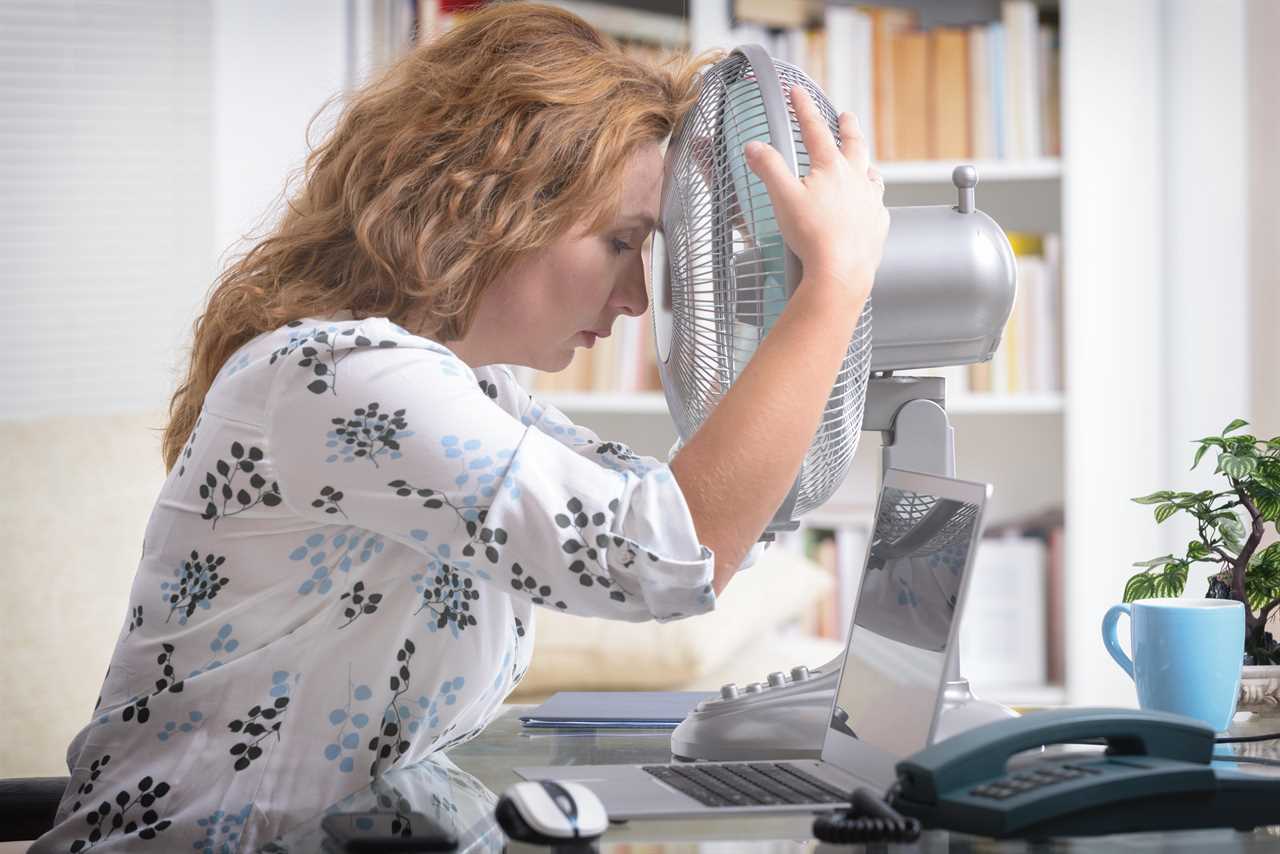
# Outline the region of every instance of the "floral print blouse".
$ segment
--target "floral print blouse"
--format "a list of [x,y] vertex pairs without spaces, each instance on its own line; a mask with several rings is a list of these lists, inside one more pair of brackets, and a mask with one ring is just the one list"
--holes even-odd
[[396,767],[406,765],[478,734],[522,676],[531,658],[534,606],[623,620],[671,620],[713,609],[713,554],[698,542],[686,502],[667,465],[597,437],[526,394],[505,366],[469,367],[446,347],[378,318],[354,319],[347,312],[334,319],[304,319],[252,340],[230,358],[211,387],[198,422],[161,490],[148,524],[129,606],[93,718],[67,750],[71,779],[53,827],[31,851],[144,850],[251,851]]

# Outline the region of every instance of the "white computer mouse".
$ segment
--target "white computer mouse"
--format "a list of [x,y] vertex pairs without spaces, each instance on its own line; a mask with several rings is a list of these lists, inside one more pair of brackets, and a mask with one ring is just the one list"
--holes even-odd
[[608,828],[608,815],[598,797],[587,787],[579,783],[547,781],[526,781],[515,784],[504,791],[495,808],[496,817],[505,834],[517,841],[549,844],[570,840],[589,840],[600,836]]

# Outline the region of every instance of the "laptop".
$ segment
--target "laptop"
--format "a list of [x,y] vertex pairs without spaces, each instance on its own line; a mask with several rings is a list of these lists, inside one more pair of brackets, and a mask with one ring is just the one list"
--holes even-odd
[[530,766],[513,769],[522,779],[578,782],[599,796],[612,819],[736,813],[825,811],[847,803],[852,789],[863,785],[883,792],[895,780],[895,763],[931,744],[942,707],[948,657],[956,637],[991,485],[889,468],[881,486],[873,529],[820,759],[776,761],[684,762],[626,765]]

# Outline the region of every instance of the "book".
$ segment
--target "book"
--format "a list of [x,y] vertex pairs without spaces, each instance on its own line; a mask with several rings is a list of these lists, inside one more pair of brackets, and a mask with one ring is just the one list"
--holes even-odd
[[932,159],[964,159],[970,157],[970,121],[971,115],[968,47],[969,39],[966,29],[953,27],[936,27],[928,32],[929,51],[927,67],[928,157]]
[[893,87],[893,158],[905,160],[923,160],[929,158],[929,126],[928,117],[929,95],[928,57],[929,33],[918,30],[903,30],[893,34],[891,38]]
[[959,634],[960,667],[962,675],[971,681],[978,692],[991,685],[1045,685],[1047,653],[1045,618],[1046,547],[1040,539],[1011,533],[1004,536],[986,537],[980,543],[973,566]]
[[984,24],[971,25],[967,30],[971,114],[969,123],[971,156],[976,159],[988,159],[996,156],[994,119],[987,28]]
[[898,8],[861,5],[856,7],[867,15],[871,23],[871,47],[874,82],[873,109],[876,135],[875,146],[877,159],[884,160],[902,159],[896,144],[897,127],[895,115],[898,102],[895,83],[893,41],[895,34],[918,26],[918,14],[915,10]]

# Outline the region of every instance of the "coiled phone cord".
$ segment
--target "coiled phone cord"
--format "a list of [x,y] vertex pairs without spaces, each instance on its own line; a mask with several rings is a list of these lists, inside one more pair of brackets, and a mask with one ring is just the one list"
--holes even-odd
[[872,842],[911,842],[916,840],[921,832],[921,824],[917,819],[903,816],[890,807],[887,800],[896,788],[896,783],[884,800],[868,788],[859,787],[852,793],[850,807],[844,810],[821,814],[815,818],[812,830],[815,837],[821,841],[842,844]]

